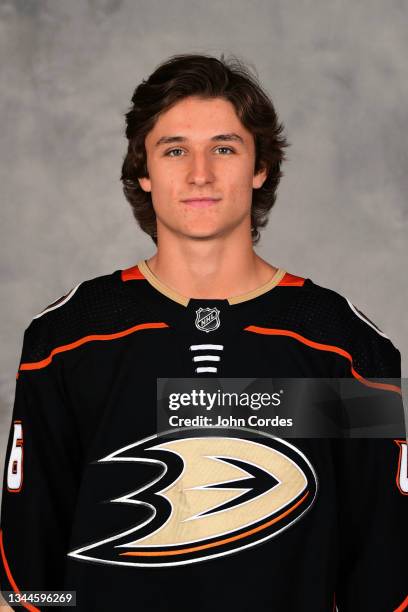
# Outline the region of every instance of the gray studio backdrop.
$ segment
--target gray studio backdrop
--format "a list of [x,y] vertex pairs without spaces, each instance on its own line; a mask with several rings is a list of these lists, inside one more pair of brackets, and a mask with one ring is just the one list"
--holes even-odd
[[406,275],[408,221],[407,188],[408,73],[407,2],[391,0],[335,1],[236,1],[80,0],[4,0],[0,2],[1,108],[1,272],[0,467],[2,471],[23,333],[35,314],[81,281],[131,265],[155,252],[153,243],[138,230],[122,193],[119,175],[125,149],[124,118],[134,86],[168,56],[181,52],[232,53],[254,66],[274,102],[291,143],[277,202],[257,251],[261,256],[295,274],[306,276],[347,296],[391,338],[402,354],[404,375],[408,370],[407,282]]

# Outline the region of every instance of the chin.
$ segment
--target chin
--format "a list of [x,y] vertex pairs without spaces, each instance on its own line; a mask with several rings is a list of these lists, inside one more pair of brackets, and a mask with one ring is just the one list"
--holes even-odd
[[218,238],[226,236],[230,234],[235,230],[236,230],[240,223],[229,223],[221,226],[221,225],[206,227],[185,228],[182,231],[183,234],[191,238],[203,239]]
[[193,238],[209,238],[214,237],[222,233],[222,228],[213,226],[207,226],[198,224],[195,226],[181,227],[179,231],[185,236]]
[[206,240],[218,237],[220,236],[220,232],[209,232],[199,231],[193,232],[189,231],[191,232],[183,232],[183,235],[187,238],[199,240]]

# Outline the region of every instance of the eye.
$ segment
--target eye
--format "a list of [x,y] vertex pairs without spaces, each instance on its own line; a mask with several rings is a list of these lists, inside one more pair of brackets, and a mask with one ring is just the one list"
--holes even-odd
[[224,146],[216,148],[219,150],[221,149],[231,152],[229,153],[234,153],[235,151],[229,147]]
[[182,151],[182,149],[178,148],[177,148],[170,150],[165,153],[165,156],[173,157],[177,157],[180,155],[170,155],[170,154],[175,152],[176,151]]

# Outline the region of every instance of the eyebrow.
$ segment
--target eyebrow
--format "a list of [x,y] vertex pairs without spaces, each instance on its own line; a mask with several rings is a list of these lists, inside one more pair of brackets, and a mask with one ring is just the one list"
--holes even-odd
[[[221,141],[235,141],[244,144],[243,138],[235,133],[229,133],[225,134],[221,134],[213,136],[210,140],[218,142]],[[189,141],[187,137],[181,136],[163,136],[156,142],[155,147],[159,146],[163,144],[183,142]]]

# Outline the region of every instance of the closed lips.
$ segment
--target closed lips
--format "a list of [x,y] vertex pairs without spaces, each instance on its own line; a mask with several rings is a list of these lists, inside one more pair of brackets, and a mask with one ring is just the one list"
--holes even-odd
[[216,198],[190,198],[192,199],[183,200],[184,203],[194,206],[199,207],[203,207],[215,204],[215,203],[220,200]]

